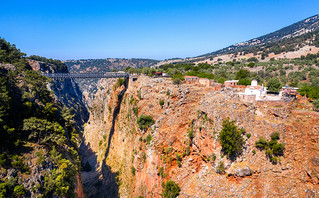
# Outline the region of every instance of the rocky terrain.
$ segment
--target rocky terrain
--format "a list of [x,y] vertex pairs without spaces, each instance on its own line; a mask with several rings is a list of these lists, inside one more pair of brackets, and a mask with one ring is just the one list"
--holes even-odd
[[[78,123],[78,127],[81,128],[83,124],[87,121],[89,115],[85,104],[85,99],[82,94],[82,93],[74,79],[65,79],[63,80],[52,80],[48,86],[49,90],[53,91],[54,93],[55,100],[69,108],[74,109],[75,117]],[[32,60],[28,60],[29,63],[33,70],[42,72],[47,73],[59,73],[68,72],[68,67],[62,70],[57,70],[53,64],[49,64],[39,61]]]
[[[124,197],[161,197],[163,181],[174,180],[181,188],[180,197],[315,197],[319,191],[319,160],[318,155],[319,113],[312,111],[312,106],[305,100],[299,100],[291,102],[259,102],[253,103],[245,102],[236,94],[236,90],[230,88],[214,91],[209,88],[183,84],[175,86],[169,79],[141,77],[136,81],[130,80],[128,84],[122,84],[115,80],[101,80],[98,84],[98,88],[93,103],[90,107],[90,118],[85,127],[80,151],[86,170],[82,172],[82,181],[88,197],[104,197],[108,195]],[[228,118],[234,120],[236,125],[245,129],[247,135],[243,135],[245,142],[242,152],[236,159],[230,159],[221,151],[222,147],[218,138],[222,127],[222,121]],[[275,164],[266,155],[264,150],[256,148],[255,143],[259,138],[264,137],[268,141],[274,132],[280,132],[279,141],[285,145],[284,155],[279,157]],[[136,122],[141,115],[151,115],[155,122],[148,130],[141,130]],[[225,171],[220,171],[220,163],[224,163]],[[189,137],[189,131],[193,131],[193,138]]]

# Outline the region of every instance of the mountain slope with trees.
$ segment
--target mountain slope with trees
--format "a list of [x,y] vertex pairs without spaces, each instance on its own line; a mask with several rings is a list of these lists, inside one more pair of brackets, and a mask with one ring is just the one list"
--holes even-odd
[[260,37],[244,42],[233,45],[230,46],[214,52],[205,54],[200,56],[200,57],[207,56],[213,56],[221,54],[238,52],[239,51],[244,51],[252,47],[257,46],[265,46],[268,44],[284,40],[285,39],[293,38],[307,33],[311,33],[316,31],[319,30],[319,15],[315,15],[286,27],[283,28],[279,30]]
[[73,113],[61,103],[57,103],[51,91],[47,89],[47,84],[50,80],[32,69],[24,53],[3,39],[0,39],[0,137],[1,141],[0,148],[0,197],[72,197],[76,196],[76,191],[81,185],[78,181],[80,165],[80,161],[78,153],[77,142],[78,131],[76,130]]

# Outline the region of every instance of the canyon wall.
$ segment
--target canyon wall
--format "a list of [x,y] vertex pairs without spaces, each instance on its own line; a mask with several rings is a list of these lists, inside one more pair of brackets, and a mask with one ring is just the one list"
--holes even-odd
[[[74,79],[59,79],[57,80],[52,80],[48,85],[48,89],[54,92],[54,96],[55,100],[69,108],[72,108],[75,115],[75,119],[79,128],[82,128],[82,125],[87,122],[89,116],[87,108],[85,103],[86,101],[78,85]],[[28,60],[29,63],[33,70],[38,71],[45,73],[68,73],[67,67],[61,70],[57,70],[55,65],[38,61],[32,60]]]
[[[181,188],[180,197],[223,197],[227,196],[244,197],[301,197],[318,195],[319,189],[319,160],[318,156],[319,112],[312,112],[309,105],[297,101],[291,102],[265,102],[251,103],[243,101],[237,94],[235,90],[226,88],[219,91],[214,91],[210,88],[184,84],[175,86],[169,79],[159,78],[139,77],[137,81],[130,80],[128,84],[121,85],[115,80],[100,79],[95,99],[90,107],[90,117],[88,122],[85,126],[80,152],[87,169],[82,172],[82,180],[88,197],[139,197],[161,197],[163,181],[174,180]],[[228,118],[234,120],[236,125],[245,129],[245,143],[241,154],[235,159],[230,159],[224,155],[218,137],[221,130],[223,121]],[[279,132],[280,136],[279,142],[285,145],[284,155],[278,157],[276,164],[268,158],[263,150],[256,148],[255,143],[260,137],[264,137],[267,141],[274,132]],[[150,115],[156,122],[147,130],[141,130],[136,122],[140,115]],[[220,163],[224,163],[225,171],[218,173]],[[192,140],[188,134],[189,130],[194,132]]]

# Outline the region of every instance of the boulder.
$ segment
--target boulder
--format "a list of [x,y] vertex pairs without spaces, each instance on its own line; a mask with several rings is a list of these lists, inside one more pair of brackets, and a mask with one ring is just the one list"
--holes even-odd
[[235,170],[235,175],[242,177],[251,175],[251,170],[249,166],[247,166],[243,168],[241,167],[240,167],[236,169]]

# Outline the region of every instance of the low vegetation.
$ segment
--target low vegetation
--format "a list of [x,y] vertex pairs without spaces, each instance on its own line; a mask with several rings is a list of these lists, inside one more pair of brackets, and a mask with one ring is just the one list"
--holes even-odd
[[147,115],[140,115],[142,116],[138,117],[137,122],[139,126],[140,129],[143,130],[147,130],[150,126],[154,124],[155,122],[152,117],[153,116]]
[[160,100],[159,103],[162,108],[164,104],[164,101],[162,100]]
[[175,198],[179,195],[180,191],[181,191],[179,186],[173,181],[170,180],[165,183],[163,182],[162,186],[163,188],[162,196],[165,198]]
[[284,144],[280,143],[278,143],[278,141],[280,138],[280,134],[277,132],[276,132],[271,135],[271,140],[268,142],[265,138],[261,137],[258,141],[255,142],[255,146],[261,150],[265,150],[266,155],[270,161],[276,164],[278,160],[278,156],[283,156],[284,154]]
[[223,121],[223,127],[219,134],[219,140],[221,144],[223,152],[230,157],[235,157],[239,154],[241,153],[243,146],[245,143],[243,136],[242,137],[243,130],[238,128],[234,123],[236,121],[231,121],[228,119],[227,119]]
[[223,160],[222,162],[221,160],[216,168],[216,172],[220,174],[221,174],[225,172],[225,168]]
[[147,144],[151,144],[150,143],[152,139],[151,133],[150,135],[149,133],[146,137],[146,139],[145,139]]
[[163,178],[165,177],[165,175],[164,168],[162,167],[160,167],[158,171],[158,175]]

